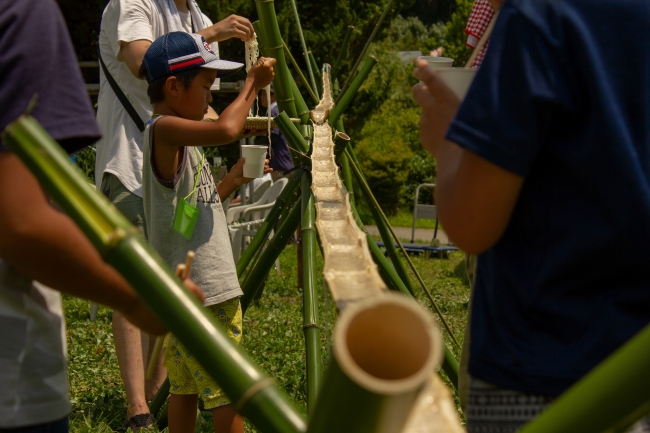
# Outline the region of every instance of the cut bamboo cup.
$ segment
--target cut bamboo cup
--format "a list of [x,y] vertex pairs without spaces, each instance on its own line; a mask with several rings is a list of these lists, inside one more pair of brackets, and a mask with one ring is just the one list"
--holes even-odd
[[323,382],[314,413],[309,422],[308,433],[399,433],[403,427],[420,391],[442,358],[442,338],[435,326],[431,315],[414,301],[395,293],[388,292],[378,296],[351,304],[340,314],[333,339],[333,356]]

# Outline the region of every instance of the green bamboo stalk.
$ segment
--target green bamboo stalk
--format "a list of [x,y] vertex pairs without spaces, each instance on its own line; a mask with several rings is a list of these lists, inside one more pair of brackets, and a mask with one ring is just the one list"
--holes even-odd
[[[318,398],[316,408],[310,419],[308,433],[400,433],[421,389],[430,376],[440,358],[441,336],[434,329],[432,321],[426,311],[412,300],[396,294],[387,293],[382,295],[363,300],[345,308],[339,316],[333,338],[332,354]],[[407,322],[413,339],[409,341],[395,337],[394,327],[404,326]]]
[[193,354],[210,375],[216,379],[239,413],[249,418],[261,431],[295,433],[306,430],[305,421],[271,379],[250,360],[244,351],[231,340],[218,322],[209,315],[195,297],[191,295],[160,257],[146,242],[140,232],[129,224],[125,218],[99,193],[87,185],[85,177],[77,168],[72,166],[62,148],[30,116],[22,116],[5,129],[4,140],[34,174],[44,188],[64,211],[76,222],[108,264],[118,270],[137,292],[144,302]]
[[342,154],[344,149],[348,146],[350,142],[350,138],[345,132],[342,117],[339,117],[336,123],[336,127],[334,128],[336,131],[334,139],[335,146],[334,147],[334,154],[336,162],[341,162]]
[[306,348],[307,372],[307,406],[309,416],[313,413],[315,407],[317,394],[322,380],[322,369],[320,339],[319,312],[319,298],[318,287],[315,282],[316,276],[315,268],[317,239],[315,223],[316,213],[313,194],[311,190],[311,177],[309,173],[305,173],[302,177],[302,193],[301,208],[302,212],[301,235],[303,266],[303,326]]
[[361,69],[354,79],[350,87],[339,98],[335,107],[331,111],[328,118],[329,123],[331,126],[335,126],[337,121],[354,97],[359,89],[370,73],[378,61],[374,56],[369,56],[364,63]]
[[[383,240],[384,244],[399,275],[404,278],[402,274],[407,272],[396,253],[393,241],[397,243],[415,275],[426,294],[444,326],[452,339],[460,350],[461,347],[439,308],[405,250],[401,242],[395,234],[380,206],[377,202],[359,168],[354,161],[350,161],[350,165],[361,188],[367,201]],[[413,289],[407,276],[405,282],[413,295]],[[350,154],[346,148],[345,153],[351,160]],[[387,232],[390,232],[390,236]]]
[[283,47],[286,55],[289,59],[300,78],[303,84],[304,84],[313,100],[314,104],[319,104],[319,99],[309,84],[303,73],[299,67],[296,61],[285,42],[283,40]]
[[[292,94],[296,110],[296,116],[301,119],[301,124],[307,124],[309,117],[309,110],[293,78],[289,73],[286,77],[291,89]],[[258,45],[261,55],[267,57],[273,57],[273,53],[268,51],[264,44],[265,40],[263,35],[258,40]],[[262,34],[262,27],[260,22],[256,20],[253,24],[256,34]],[[283,48],[287,48],[282,40]],[[276,92],[276,102],[279,96]],[[298,73],[302,75],[301,71],[299,69]]]
[[291,237],[300,223],[300,212],[301,208],[300,203],[296,203],[293,207],[278,229],[275,233],[268,246],[261,255],[257,263],[241,286],[242,290],[244,294],[241,298],[242,311],[245,312],[254,298],[257,292],[264,283],[270,270]]
[[288,207],[294,192],[300,183],[300,178],[299,174],[294,172],[278,197],[266,218],[259,228],[248,246],[241,256],[236,265],[237,270],[237,274],[239,278],[244,274],[246,268],[257,251],[264,243],[278,221],[284,209]]
[[148,405],[151,413],[154,418],[158,418],[157,417],[169,394],[170,384],[168,378],[166,378],[154,397]]
[[341,62],[348,48],[352,33],[355,28],[354,26],[348,25],[339,53],[333,65],[332,72],[333,77],[337,77],[340,67]]
[[288,79],[289,75],[289,71],[285,59],[283,46],[274,6],[274,0],[257,0],[255,1],[259,19],[259,27],[262,33],[258,35],[258,39],[262,44],[267,55],[276,59],[276,63],[274,67],[275,76],[274,81],[274,86],[276,98],[280,111],[285,111],[290,117],[294,118],[298,117],[291,85]]
[[[378,247],[373,237],[369,234],[358,213],[355,206],[351,207],[353,216],[359,227],[366,235],[367,241],[374,261],[377,265],[383,280],[391,290],[397,290],[406,296],[415,299],[408,290],[395,271],[393,267]],[[454,387],[458,390],[458,385],[459,363],[445,343],[444,348],[444,359],[441,367]]]
[[303,98],[295,81],[291,75],[288,76],[294,97],[297,113],[298,118],[300,118],[302,125],[307,125],[310,119],[310,111],[307,106]]
[[308,52],[303,34],[299,16],[296,4],[296,0],[291,0],[291,3],[294,14],[294,19],[295,19],[302,50],[305,58],[308,73],[312,87],[318,98],[320,99],[317,85],[308,56]]
[[290,120],[286,113],[282,112],[274,119],[277,126],[285,137],[287,139],[294,164],[294,166],[299,166],[308,158],[307,154],[309,151],[309,145],[304,139],[301,133]]
[[308,51],[308,56],[312,67],[316,73],[318,79],[322,79],[321,72],[320,74],[320,69],[318,66],[317,62],[316,62],[314,57],[312,51]]
[[[344,95],[359,65],[363,59],[368,49],[390,9],[392,6],[393,0],[389,0],[383,12],[375,26],[365,45],[355,63],[352,69],[350,70],[349,75],[341,91],[341,95]],[[340,95],[336,102],[338,103],[341,97]]]
[[650,325],[646,327],[563,394],[535,420],[523,427],[521,433],[584,433],[623,432],[650,411],[650,349]]

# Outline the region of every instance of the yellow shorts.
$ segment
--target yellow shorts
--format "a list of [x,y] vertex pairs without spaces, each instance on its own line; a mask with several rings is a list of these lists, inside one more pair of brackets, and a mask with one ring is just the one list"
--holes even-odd
[[[175,336],[168,334],[165,339],[163,352],[165,357],[165,363],[170,384],[170,393],[182,395],[199,395],[203,401],[205,409],[211,409],[231,403],[217,384]],[[230,338],[239,344],[242,337],[242,314],[241,305],[238,297],[224,302],[207,307],[215,318],[225,327]]]

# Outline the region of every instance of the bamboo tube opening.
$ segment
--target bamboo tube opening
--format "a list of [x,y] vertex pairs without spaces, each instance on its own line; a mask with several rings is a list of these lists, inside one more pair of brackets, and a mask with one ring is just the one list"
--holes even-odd
[[336,137],[343,140],[348,141],[350,141],[350,137],[346,134],[342,132],[336,132]]
[[430,315],[415,302],[397,294],[387,293],[367,301],[362,301],[347,308],[342,314],[334,340],[334,352],[341,368],[349,378],[368,390],[386,394],[397,394],[419,387],[431,373],[442,358],[442,341]]

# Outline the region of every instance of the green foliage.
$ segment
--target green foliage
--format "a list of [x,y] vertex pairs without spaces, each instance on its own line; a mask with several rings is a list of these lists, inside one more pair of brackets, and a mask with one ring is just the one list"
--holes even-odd
[[90,146],[79,151],[74,154],[77,159],[77,165],[82,171],[89,179],[93,184],[95,180],[95,172],[96,150],[94,146]]
[[452,15],[450,20],[446,25],[445,41],[443,45],[443,56],[455,59],[454,66],[459,67],[464,66],[472,52],[466,45],[467,36],[464,31],[475,0],[457,0],[457,6],[456,10]]
[[[424,183],[435,183],[436,171],[436,161],[430,154],[420,147],[415,152],[413,157],[409,163],[407,179],[400,189],[400,206],[405,206],[412,210],[414,202],[415,192],[418,185]],[[419,198],[420,204],[428,203],[432,203],[433,197],[430,188],[421,188]]]
[[410,144],[405,136],[394,132],[414,128],[418,117],[417,108],[405,108],[395,100],[388,100],[370,118],[362,131],[363,138],[356,146],[357,155],[369,185],[384,212],[390,214],[398,213],[399,193],[402,186],[408,178],[408,166],[413,155]]

